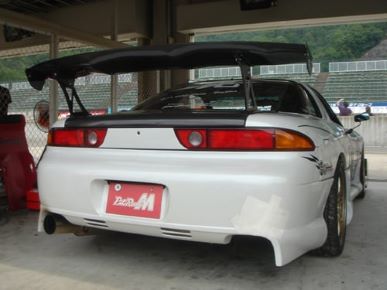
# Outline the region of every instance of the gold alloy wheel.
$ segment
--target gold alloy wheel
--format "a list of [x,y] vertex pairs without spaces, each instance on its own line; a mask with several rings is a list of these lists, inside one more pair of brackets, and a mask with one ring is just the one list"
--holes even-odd
[[339,176],[338,180],[337,191],[337,230],[341,246],[343,244],[344,244],[346,228],[346,224],[347,206],[345,195],[345,189],[342,183],[342,176]]

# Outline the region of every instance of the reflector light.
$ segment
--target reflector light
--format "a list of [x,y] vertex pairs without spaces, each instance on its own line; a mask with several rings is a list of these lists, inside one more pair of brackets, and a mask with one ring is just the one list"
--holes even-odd
[[190,143],[193,147],[197,147],[201,145],[203,141],[203,137],[202,136],[199,132],[195,131],[194,131],[190,133],[189,138],[188,138]]
[[98,141],[98,137],[95,131],[92,131],[88,132],[87,136],[87,140],[88,144],[92,145],[93,147]]
[[308,137],[298,132],[285,129],[267,128],[255,129],[175,129],[176,136],[181,144],[189,150],[218,150],[241,151],[313,151],[315,148],[313,141]]
[[[207,146],[207,141],[206,130],[204,129],[176,129],[175,132],[178,138],[178,139],[183,146],[189,149],[205,149]],[[201,141],[201,143],[197,142],[199,141],[199,136],[197,135],[200,135]],[[190,142],[192,141],[193,143]]]
[[58,128],[52,128],[49,132],[47,144],[50,146],[76,147],[99,147],[103,142],[106,135],[107,129],[80,129]]
[[87,145],[91,147],[98,147],[102,144],[104,140],[106,135],[107,129],[93,129],[91,130],[86,130],[86,138],[88,139],[84,139],[87,141]]

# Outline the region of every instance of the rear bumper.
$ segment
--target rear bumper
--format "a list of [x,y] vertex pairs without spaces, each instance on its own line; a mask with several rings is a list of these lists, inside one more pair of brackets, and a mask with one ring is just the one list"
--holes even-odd
[[[306,252],[323,244],[326,238],[326,227],[323,217],[323,210],[332,180],[319,180],[319,175],[313,164],[306,160],[303,153],[285,152],[268,153],[240,152],[198,152],[176,151],[132,150],[48,148],[39,166],[38,178],[43,214],[47,211],[60,214],[74,224],[147,235],[213,243],[228,243],[233,235],[247,235],[263,237],[271,241],[275,252],[277,266],[282,266]],[[160,219],[152,219],[106,214],[106,203],[108,191],[108,180],[160,184],[165,185],[162,213]]]

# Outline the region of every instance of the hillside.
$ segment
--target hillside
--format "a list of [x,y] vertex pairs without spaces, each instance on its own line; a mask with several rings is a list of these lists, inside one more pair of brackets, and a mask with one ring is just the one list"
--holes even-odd
[[360,60],[383,60],[387,59],[387,39],[384,39],[376,46],[367,51],[361,58]]
[[[213,35],[199,35],[195,37],[195,41],[201,42],[206,41],[258,41],[296,43],[308,43],[315,62],[320,62],[322,71],[327,71],[329,61],[349,61],[361,59],[364,55],[367,59],[384,57],[383,58],[387,59],[387,53],[384,45],[377,45],[387,38],[387,22],[379,23],[344,25],[317,27],[282,29],[267,31],[256,31],[228,33]],[[25,80],[24,69],[39,62],[48,59],[48,54],[43,55],[37,55],[4,59],[0,59],[0,82],[4,82],[12,80]],[[61,52],[61,56],[93,50],[89,48]]]
[[[49,59],[48,54],[39,54],[33,55],[20,57],[8,58],[0,59],[0,82],[4,82],[18,80],[26,80],[25,69],[38,63]],[[87,52],[95,51],[95,48],[81,48],[79,49],[65,50],[60,52],[59,56],[62,57],[80,53]]]
[[243,41],[263,41],[293,43],[307,43],[312,53],[315,62],[322,62],[322,70],[326,71],[328,66],[328,62],[335,61],[350,61],[357,60],[387,37],[387,22],[382,23],[357,24],[347,25],[336,25],[319,27],[281,29],[269,31],[257,31],[245,32],[227,33],[215,35],[203,35],[195,38],[196,41],[224,41],[228,40]]

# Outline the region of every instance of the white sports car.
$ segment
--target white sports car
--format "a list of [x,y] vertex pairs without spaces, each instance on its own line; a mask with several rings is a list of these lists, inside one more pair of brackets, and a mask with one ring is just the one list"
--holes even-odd
[[[283,266],[311,249],[324,256],[338,256],[343,250],[347,226],[353,217],[353,199],[365,195],[365,169],[363,139],[352,129],[345,129],[322,96],[311,87],[297,82],[282,80],[251,80],[248,68],[253,65],[307,62],[310,69],[310,56],[305,45],[237,42],[233,43],[206,43],[184,44],[144,48],[139,47],[90,53],[48,61],[26,70],[31,86],[41,90],[46,78],[56,79],[63,89],[71,115],[66,121],[57,121],[49,133],[47,147],[38,166],[38,181],[41,204],[40,228],[48,233],[67,232],[79,233],[89,228],[95,228],[184,240],[226,244],[235,236],[243,235],[262,237],[270,241],[274,249],[276,265]],[[74,87],[74,79],[92,72],[115,73],[142,71],[153,69],[192,68],[216,65],[240,65],[242,79],[193,83],[163,92],[144,101],[128,112],[99,116],[89,115]],[[355,115],[355,121],[367,120],[367,114]]]

